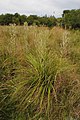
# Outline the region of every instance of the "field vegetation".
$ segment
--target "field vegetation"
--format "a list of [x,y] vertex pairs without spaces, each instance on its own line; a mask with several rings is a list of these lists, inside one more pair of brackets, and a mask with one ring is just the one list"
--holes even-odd
[[80,120],[80,31],[78,30],[65,30],[61,28],[57,27],[51,28],[44,27],[30,26],[24,25],[26,26],[18,26],[12,25],[10,26],[0,26],[0,120]]

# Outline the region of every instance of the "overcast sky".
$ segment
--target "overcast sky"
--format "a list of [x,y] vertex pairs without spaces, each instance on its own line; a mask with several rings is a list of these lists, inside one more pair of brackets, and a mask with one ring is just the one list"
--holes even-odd
[[61,16],[63,10],[68,9],[80,9],[80,0],[0,0],[0,14],[5,13],[14,13],[18,12],[18,13],[27,15],[34,14],[41,16],[45,15],[46,13],[48,16],[53,15],[57,17]]

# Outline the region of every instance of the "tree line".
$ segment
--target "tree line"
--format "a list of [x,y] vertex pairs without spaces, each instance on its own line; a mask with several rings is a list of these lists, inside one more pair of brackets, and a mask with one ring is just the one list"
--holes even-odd
[[56,18],[53,16],[48,17],[47,15],[46,15],[42,17],[35,15],[31,15],[27,17],[26,15],[21,15],[17,13],[13,14],[8,14],[2,15],[4,14],[0,15],[0,25],[5,25],[14,24],[15,23],[17,25],[23,25],[26,21],[28,24],[29,25],[35,25],[40,26],[41,25],[48,26],[49,27],[57,25],[56,24]]
[[32,15],[28,16],[24,15],[20,15],[19,13],[12,14],[6,13],[8,14],[1,14],[0,17],[0,25],[7,25],[16,23],[14,24],[19,25],[24,25],[25,21],[30,27],[30,25],[34,25],[41,26],[41,25],[51,27],[55,26],[59,26],[64,28],[73,29],[80,28],[80,9],[76,9],[72,10],[64,10],[62,16],[63,17],[57,18],[55,16],[51,16],[49,17],[46,15],[41,17],[36,15]]

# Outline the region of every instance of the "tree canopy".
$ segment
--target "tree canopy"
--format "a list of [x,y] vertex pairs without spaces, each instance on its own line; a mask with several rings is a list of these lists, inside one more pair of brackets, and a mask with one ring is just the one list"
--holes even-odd
[[46,26],[51,27],[56,25],[56,18],[53,16],[48,17],[46,16],[41,17],[36,15],[31,15],[27,17],[26,15],[21,15],[17,13],[16,12],[13,16],[13,14],[10,14],[6,13],[8,14],[2,15],[4,14],[0,15],[0,25],[7,25],[15,23],[17,25],[23,25],[25,21],[26,23],[27,21],[28,25],[33,25],[34,24],[38,26],[42,25]]
[[76,9],[72,10],[64,10],[63,13],[63,25],[67,27],[65,28],[73,28],[71,29],[75,28],[73,29],[80,28],[80,9],[74,10]]

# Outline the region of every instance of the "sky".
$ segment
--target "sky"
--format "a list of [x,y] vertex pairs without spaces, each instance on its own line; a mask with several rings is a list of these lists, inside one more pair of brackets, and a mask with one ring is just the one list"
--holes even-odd
[[61,17],[63,10],[76,9],[80,9],[80,0],[0,0],[0,14],[4,13],[2,14],[9,13],[14,13],[12,14],[16,13],[28,15],[34,15],[43,16],[47,14],[48,16],[53,15],[56,17]]

